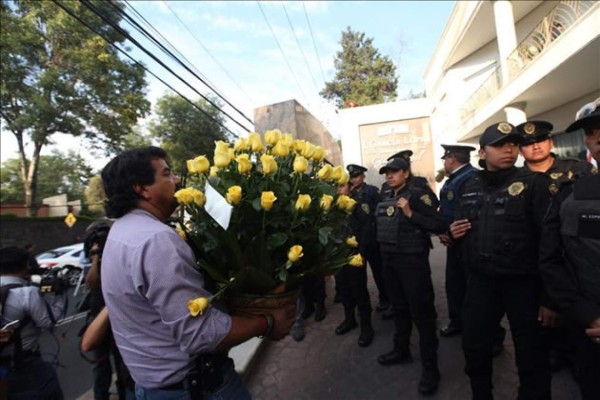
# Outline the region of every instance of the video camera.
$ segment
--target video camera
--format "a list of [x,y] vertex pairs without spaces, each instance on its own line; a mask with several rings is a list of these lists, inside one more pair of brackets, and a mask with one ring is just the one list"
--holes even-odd
[[67,291],[69,287],[69,282],[67,276],[63,274],[63,271],[59,270],[50,270],[43,274],[39,282],[32,281],[32,284],[39,287],[40,293],[45,294],[52,294],[61,295]]

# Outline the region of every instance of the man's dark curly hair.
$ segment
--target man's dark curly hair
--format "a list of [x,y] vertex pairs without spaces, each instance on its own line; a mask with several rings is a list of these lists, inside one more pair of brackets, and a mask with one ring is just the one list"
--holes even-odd
[[151,163],[155,159],[167,159],[166,153],[163,149],[152,146],[124,151],[109,162],[102,171],[102,178],[104,190],[106,195],[105,206],[107,216],[113,218],[118,218],[124,215],[136,207],[137,203],[142,197],[134,191],[134,185],[138,184],[143,185],[149,185],[154,183],[154,179],[155,171]]
[[0,249],[0,275],[11,274],[20,273],[18,272],[26,271],[28,263],[29,257],[29,253],[23,248],[18,247],[14,246],[9,246]]

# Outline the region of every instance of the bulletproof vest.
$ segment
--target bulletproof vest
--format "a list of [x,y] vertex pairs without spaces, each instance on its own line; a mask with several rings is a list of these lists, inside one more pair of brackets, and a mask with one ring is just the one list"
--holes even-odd
[[463,243],[463,250],[467,256],[470,269],[494,275],[517,275],[537,273],[538,247],[538,240],[532,215],[527,206],[531,199],[532,184],[536,174],[524,169],[513,169],[502,176],[501,182],[491,184],[484,179],[485,171],[479,172],[466,182],[460,196],[459,205],[455,214],[455,219],[468,219],[472,226]]
[[583,296],[600,303],[600,175],[595,175],[576,181],[573,187],[573,192],[562,202],[560,211],[561,223],[561,233],[567,258],[579,283]]
[[409,187],[404,187],[396,197],[386,199],[378,203],[376,210],[377,240],[378,241],[382,252],[391,253],[414,254],[423,252],[428,248],[429,240],[427,234],[407,219],[401,209],[395,205],[400,196],[410,200],[411,193]]
[[561,158],[555,157],[553,164],[546,173],[552,180],[555,186],[556,190],[560,190],[566,185],[573,183],[576,180],[590,174],[593,167],[592,165],[584,161],[570,158]]
[[448,224],[452,223],[454,219],[455,210],[458,199],[458,192],[462,185],[471,177],[473,173],[477,171],[474,167],[468,164],[450,176],[443,186],[440,192],[440,214]]

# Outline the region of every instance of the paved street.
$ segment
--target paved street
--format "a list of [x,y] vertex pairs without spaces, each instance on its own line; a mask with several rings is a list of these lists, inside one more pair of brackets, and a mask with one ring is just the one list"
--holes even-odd
[[[333,304],[333,281],[329,280],[327,290],[327,318],[320,323],[309,318],[306,328],[306,337],[302,342],[295,342],[290,336],[279,342],[267,342],[247,374],[246,380],[254,399],[266,400],[284,399],[289,400],[350,399],[389,399],[393,398],[410,399],[422,398],[417,389],[420,372],[420,361],[417,332],[413,331],[412,349],[414,360],[413,364],[382,367],[375,361],[378,355],[392,349],[393,321],[382,321],[379,314],[373,313],[374,328],[376,332],[375,342],[369,347],[363,349],[357,345],[358,329],[343,336],[335,336],[334,329],[343,320],[343,309],[341,304]],[[439,391],[432,399],[470,399],[469,381],[463,372],[464,362],[459,337],[440,338],[439,361],[442,378]],[[514,363],[514,350],[509,333],[505,342],[505,350],[494,362],[495,400],[515,399],[518,380]],[[444,326],[447,321],[446,301],[444,287],[445,250],[442,246],[437,245],[430,258],[434,283],[439,326]],[[563,370],[553,375],[553,400],[580,400],[578,389],[568,370]],[[376,290],[370,276],[369,287],[373,304],[376,304]],[[509,327],[505,319],[503,326]]]

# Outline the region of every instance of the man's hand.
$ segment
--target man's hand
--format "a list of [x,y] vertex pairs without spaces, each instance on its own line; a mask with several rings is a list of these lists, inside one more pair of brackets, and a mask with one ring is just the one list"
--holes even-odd
[[288,335],[294,323],[296,315],[296,302],[277,309],[270,311],[270,313],[273,317],[274,321],[274,325],[269,338],[273,340],[279,340],[283,338]]
[[8,343],[10,340],[12,336],[13,330],[11,329],[0,329],[0,343]]
[[538,320],[543,327],[548,327],[552,328],[557,327],[561,325],[563,320],[560,314],[546,307],[540,306],[538,314]]
[[406,198],[402,197],[400,197],[397,202],[396,204],[402,211],[405,216],[410,219],[412,215],[412,211],[409,202]]
[[454,243],[454,242],[450,236],[449,234],[446,233],[438,235],[441,244],[448,247],[453,245]]
[[450,231],[451,235],[454,240],[464,237],[471,228],[471,224],[468,219],[460,219],[462,220],[457,220],[453,222],[450,226]]
[[586,335],[595,343],[599,345],[600,345],[600,317],[598,318],[597,318],[590,324],[589,328],[585,330]]

